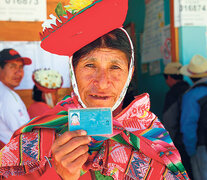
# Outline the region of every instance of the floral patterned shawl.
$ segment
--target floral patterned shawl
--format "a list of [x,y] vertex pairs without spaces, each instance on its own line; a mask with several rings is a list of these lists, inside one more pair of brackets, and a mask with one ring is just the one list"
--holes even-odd
[[[89,147],[89,151],[90,155],[88,161],[83,165],[82,174],[86,173],[90,169],[94,170],[105,176],[112,176],[115,180],[124,179],[154,179],[159,178],[164,179],[189,179],[187,174],[181,162],[180,156],[176,148],[175,148],[169,135],[155,115],[149,111],[150,106],[149,95],[147,94],[142,94],[135,99],[131,104],[113,119],[114,130],[114,134],[106,139],[97,139],[94,137]],[[15,132],[11,140],[0,152],[0,174],[5,177],[13,175],[22,175],[31,173],[44,167],[51,157],[51,146],[55,138],[55,134],[63,134],[68,128],[68,121],[67,110],[70,108],[82,108],[75,97],[72,93],[72,97],[67,96],[50,112],[42,116],[34,118],[26,125]]]

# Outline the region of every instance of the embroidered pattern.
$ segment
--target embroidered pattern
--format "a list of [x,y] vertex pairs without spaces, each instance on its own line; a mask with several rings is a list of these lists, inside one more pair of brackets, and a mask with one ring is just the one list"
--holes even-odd
[[141,153],[138,151],[137,150],[134,154],[129,170],[127,174],[128,176],[133,178],[134,179],[143,179],[146,175],[146,174],[150,168],[149,163],[151,159],[145,156]]
[[[123,125],[119,128],[119,133],[105,141],[99,143],[98,149],[93,149],[88,161],[83,165],[83,174],[90,169],[99,171],[106,176],[112,176],[115,180],[124,179],[125,177],[135,179],[147,179],[154,178],[149,175],[150,173],[158,174],[160,178],[170,177],[171,174],[173,179],[189,179],[184,168],[180,161],[180,157],[178,152],[175,148],[168,134],[162,127],[161,123],[156,118],[156,116],[149,112],[147,112],[149,119],[144,119],[149,122],[149,126],[142,129],[146,124],[137,117],[137,121],[141,124],[141,129],[138,128],[133,131],[127,131]],[[41,144],[41,149],[38,142],[40,137],[38,134],[39,130],[34,130],[30,133],[25,130],[32,130],[32,128],[36,128],[41,127],[41,132],[47,133],[49,130],[44,129],[49,127],[57,130],[57,127],[61,129],[62,125],[67,125],[67,111],[68,104],[66,104],[60,107],[60,105],[54,108],[54,114],[50,114],[33,119],[29,123],[30,128],[25,128],[29,125],[24,126],[16,132],[12,140],[0,151],[0,160],[1,164],[0,173],[5,177],[12,175],[18,175],[32,172],[38,168],[44,168],[46,162],[45,158],[40,159],[39,156],[40,151],[43,158],[49,151],[46,147],[42,148],[44,144]],[[125,110],[119,116],[114,118],[114,121],[117,125],[125,121],[125,112],[135,112],[135,110],[130,110],[134,103],[138,105],[142,99],[137,99]],[[158,128],[151,128],[156,120]],[[74,104],[70,106],[78,106],[73,95]],[[52,139],[43,134],[45,140]],[[20,161],[25,166],[19,166]],[[24,128],[26,133],[21,133]],[[20,144],[16,143],[21,139]],[[139,114],[144,114],[141,112],[136,112]],[[9,152],[8,157],[5,152]],[[132,152],[135,148],[137,150],[132,153]],[[58,112],[63,115],[57,115]],[[26,164],[30,162],[35,162],[30,164]],[[18,152],[20,148],[22,152]],[[70,101],[71,97],[67,100]],[[163,172],[167,169],[166,173]]]
[[28,133],[22,134],[22,138],[21,149],[22,158],[20,164],[27,164],[34,161],[39,161],[39,138],[40,140],[39,134],[39,130],[34,130],[32,134],[31,132],[29,136],[28,137]]
[[128,149],[130,149],[118,143],[113,143],[116,145],[112,146],[111,156],[114,162],[117,163],[123,164],[128,162],[129,159],[127,153],[126,148]]
[[1,166],[8,165],[16,164],[16,166],[18,161],[18,157],[16,153],[17,152],[19,152],[18,145],[18,143],[19,139],[17,138],[15,138],[10,141],[10,146],[8,147],[7,145],[5,146],[4,147],[0,152],[0,157],[4,156],[3,157],[5,158],[2,158],[1,165]]
[[179,180],[172,172],[167,169],[166,170],[164,174],[164,180]]

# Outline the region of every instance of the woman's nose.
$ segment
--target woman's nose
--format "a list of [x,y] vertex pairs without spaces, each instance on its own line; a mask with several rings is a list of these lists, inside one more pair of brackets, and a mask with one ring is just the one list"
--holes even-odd
[[102,89],[107,89],[109,87],[110,81],[109,72],[106,70],[98,70],[97,75],[96,75],[94,83],[97,88]]

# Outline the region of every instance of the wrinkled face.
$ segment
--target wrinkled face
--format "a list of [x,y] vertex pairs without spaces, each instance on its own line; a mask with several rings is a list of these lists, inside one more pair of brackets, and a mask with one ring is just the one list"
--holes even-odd
[[24,65],[22,60],[11,60],[4,66],[3,70],[1,67],[0,70],[0,80],[7,86],[11,89],[13,89],[19,85],[24,75],[24,71],[23,69]]
[[118,50],[114,50],[106,48],[100,48],[93,51],[88,55],[81,59],[79,61],[75,70],[75,74],[78,87],[80,96],[84,104],[88,107],[112,107],[118,99],[127,79],[128,75],[128,61],[126,55],[122,51]]

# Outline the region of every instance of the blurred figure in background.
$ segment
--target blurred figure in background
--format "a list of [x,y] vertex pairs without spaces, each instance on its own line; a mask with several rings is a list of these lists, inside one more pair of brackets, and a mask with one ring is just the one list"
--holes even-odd
[[[174,102],[177,101],[178,98],[189,88],[189,84],[185,81],[183,80],[183,76],[184,75],[180,74],[180,68],[183,66],[178,62],[171,62],[166,65],[164,71],[164,76],[166,84],[170,87],[168,88],[170,88],[165,97],[165,101],[163,111],[164,114]],[[168,118],[167,116],[166,119]]]
[[189,64],[181,68],[181,73],[191,78],[191,79],[194,84],[183,96],[182,100],[181,113],[181,117],[180,121],[181,131],[183,135],[183,141],[187,152],[191,159],[191,163],[193,171],[194,179],[199,180],[207,180],[207,121],[207,59],[199,55],[194,55]]
[[186,152],[184,146],[182,139],[182,135],[180,131],[180,123],[181,107],[181,103],[182,97],[186,90],[190,87],[188,83],[187,82],[183,80],[183,76],[180,72],[180,68],[183,66],[178,62],[171,62],[166,65],[164,71],[164,76],[166,84],[170,87],[168,88],[170,88],[166,94],[165,99],[163,111],[162,122],[165,127],[168,131],[177,149],[179,150],[183,164],[187,171],[190,178],[192,179],[193,175],[192,174],[192,169],[190,163],[190,158]]
[[62,76],[56,71],[48,69],[40,69],[33,72],[32,78],[35,84],[33,88],[32,100],[33,98],[34,102],[29,106],[28,111],[30,118],[34,118],[35,117],[43,114],[49,110],[56,105],[58,98],[58,89],[60,89],[61,88],[63,83]]
[[11,137],[15,130],[16,130],[24,124],[29,121],[29,116],[25,105],[19,96],[14,90],[15,87],[19,86],[20,83],[23,78],[24,74],[24,65],[30,65],[32,62],[30,58],[22,57],[20,55],[16,50],[10,48],[8,49],[3,49],[0,53],[0,125],[1,123],[0,130],[0,148],[1,148],[6,144],[8,143]]

